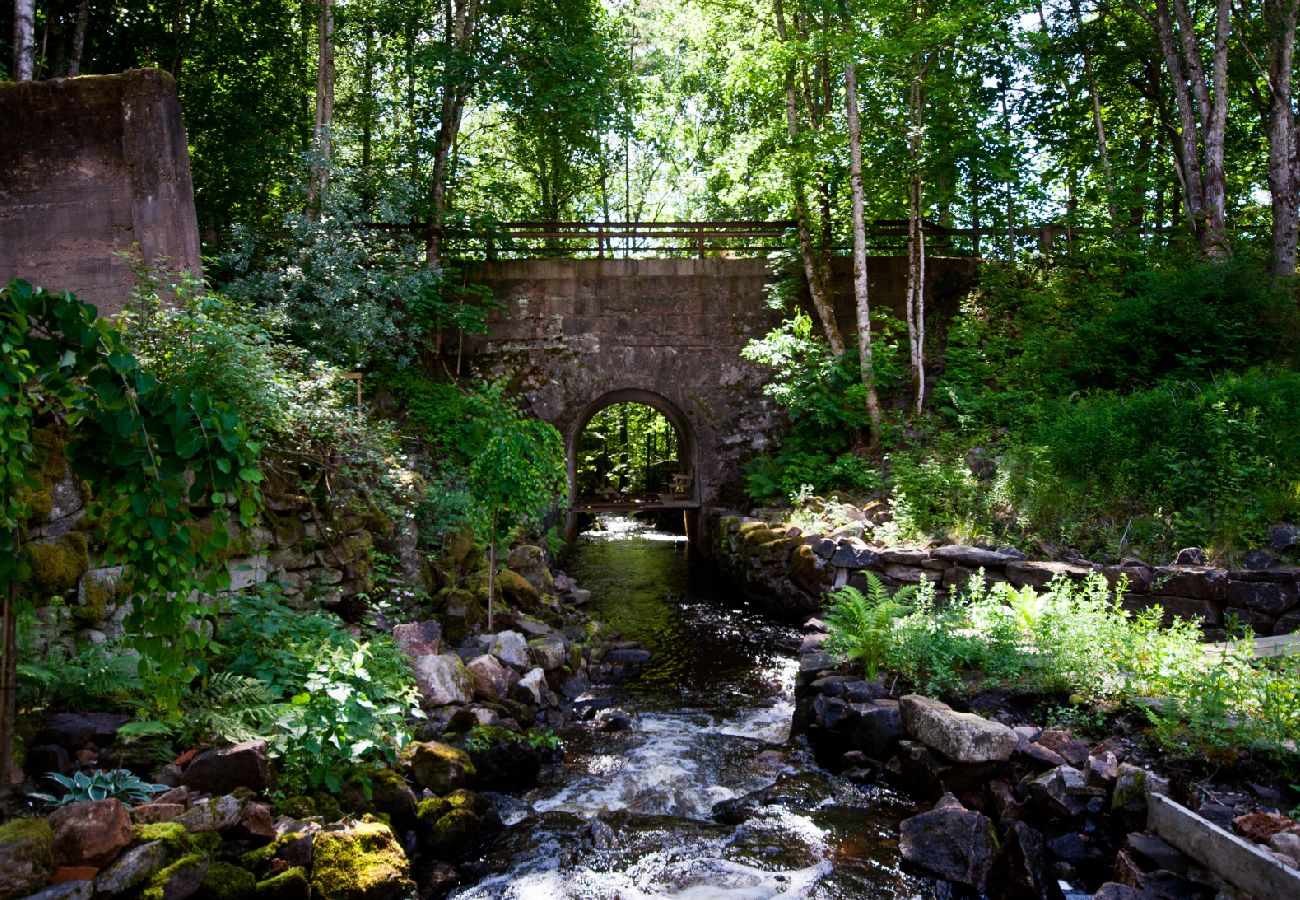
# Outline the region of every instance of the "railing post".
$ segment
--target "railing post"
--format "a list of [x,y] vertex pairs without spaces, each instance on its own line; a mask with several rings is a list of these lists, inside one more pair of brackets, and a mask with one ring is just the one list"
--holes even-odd
[[697,226],[697,246],[698,256],[700,259],[704,259],[706,254],[705,245],[705,232],[703,223]]

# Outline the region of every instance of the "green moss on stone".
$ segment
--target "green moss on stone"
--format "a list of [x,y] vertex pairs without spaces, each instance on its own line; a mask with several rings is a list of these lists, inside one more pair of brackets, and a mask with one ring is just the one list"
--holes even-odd
[[303,796],[291,796],[286,798],[277,805],[278,811],[284,815],[297,819],[305,819],[318,815],[317,808],[314,798]]
[[245,868],[225,862],[211,862],[208,867],[197,895],[198,900],[244,900],[253,896],[257,885],[255,876]]
[[174,822],[163,822],[161,823],[133,825],[133,832],[134,842],[139,844],[155,841],[160,841],[170,850],[176,852],[187,853],[191,847],[190,836],[182,824]]
[[10,869],[3,880],[17,893],[12,896],[19,896],[38,890],[53,872],[55,867],[52,850],[53,838],[49,822],[42,818],[18,818],[0,825],[0,862]]
[[31,440],[33,452],[29,462],[28,472],[34,484],[33,489],[21,491],[21,499],[29,506],[31,520],[39,522],[47,520],[53,509],[53,490],[56,483],[67,475],[67,465],[63,450],[64,443],[60,434],[49,428],[33,430]]
[[407,753],[406,759],[416,783],[439,795],[446,794],[461,786],[476,775],[476,770],[470,756],[465,751],[437,741],[414,744]]
[[311,887],[306,870],[301,867],[293,867],[277,875],[256,884],[254,895],[258,900],[301,900],[311,895]]
[[31,572],[28,582],[33,590],[42,597],[66,592],[76,587],[79,579],[89,569],[89,558],[86,540],[83,534],[74,531],[66,534],[54,541],[31,543],[25,549]]
[[80,627],[90,627],[101,623],[107,617],[109,606],[124,596],[126,592],[125,581],[119,578],[86,577],[82,583],[81,590],[81,604],[70,609],[73,619]]
[[200,854],[193,854],[184,857],[156,873],[150,880],[148,885],[141,894],[141,900],[166,900],[169,896],[168,887],[172,882],[185,880],[189,874],[189,870],[196,869],[207,864],[207,856]]
[[375,820],[368,818],[349,826],[346,830],[321,832],[315,836],[311,887],[314,894],[326,900],[385,900],[402,896],[415,888],[409,877],[409,862],[389,827]]

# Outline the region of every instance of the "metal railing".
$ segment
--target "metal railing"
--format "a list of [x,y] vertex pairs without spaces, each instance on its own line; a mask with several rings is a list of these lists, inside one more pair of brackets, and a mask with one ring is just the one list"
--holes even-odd
[[[450,254],[472,259],[553,258],[595,258],[760,256],[795,247],[793,219],[768,221],[628,222],[521,221],[497,223],[472,229],[446,228],[443,243]],[[924,225],[928,252],[939,255],[977,257],[987,256],[1008,257],[1025,253],[1052,254],[1097,240],[1111,240],[1116,234],[1109,228],[1074,226],[1057,222],[990,228],[954,228],[927,221]],[[877,219],[867,226],[868,250],[872,255],[898,255],[906,252],[910,224],[904,219]],[[372,222],[359,227],[389,236],[426,234],[427,222],[396,223]],[[1140,236],[1175,239],[1180,231],[1170,227],[1146,228]],[[830,249],[836,256],[849,254],[851,246],[838,243]]]

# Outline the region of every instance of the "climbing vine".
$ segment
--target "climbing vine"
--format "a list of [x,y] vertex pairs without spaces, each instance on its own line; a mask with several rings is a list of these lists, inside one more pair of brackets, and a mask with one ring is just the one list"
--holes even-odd
[[[0,739],[6,758],[11,748],[16,665],[14,627],[17,588],[29,574],[22,550],[35,484],[32,437],[38,421],[62,421],[70,435],[64,451],[75,475],[91,484],[94,499],[87,514],[109,562],[125,565],[124,577],[131,594],[131,610],[126,621],[141,654],[142,674],[151,679],[153,699],[163,709],[174,708],[194,675],[207,636],[195,621],[204,613],[203,596],[221,588],[229,576],[219,564],[231,541],[231,521],[250,526],[260,502],[257,449],[236,414],[195,389],[167,387],[141,368],[113,324],[69,293],[57,294],[14,280],[0,294],[0,459],[0,545],[12,553],[0,552],[0,587],[5,591],[3,660],[4,726]],[[208,513],[201,522],[193,514]]]

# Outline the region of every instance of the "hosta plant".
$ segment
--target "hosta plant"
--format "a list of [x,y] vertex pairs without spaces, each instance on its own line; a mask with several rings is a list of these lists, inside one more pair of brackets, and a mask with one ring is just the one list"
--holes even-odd
[[118,799],[128,806],[147,803],[153,794],[170,790],[167,785],[146,783],[128,769],[98,770],[88,773],[81,771],[70,777],[57,773],[49,773],[47,777],[67,790],[62,797],[36,792],[31,793],[31,797],[56,806],[61,806],[84,801],[96,801],[113,798]]

